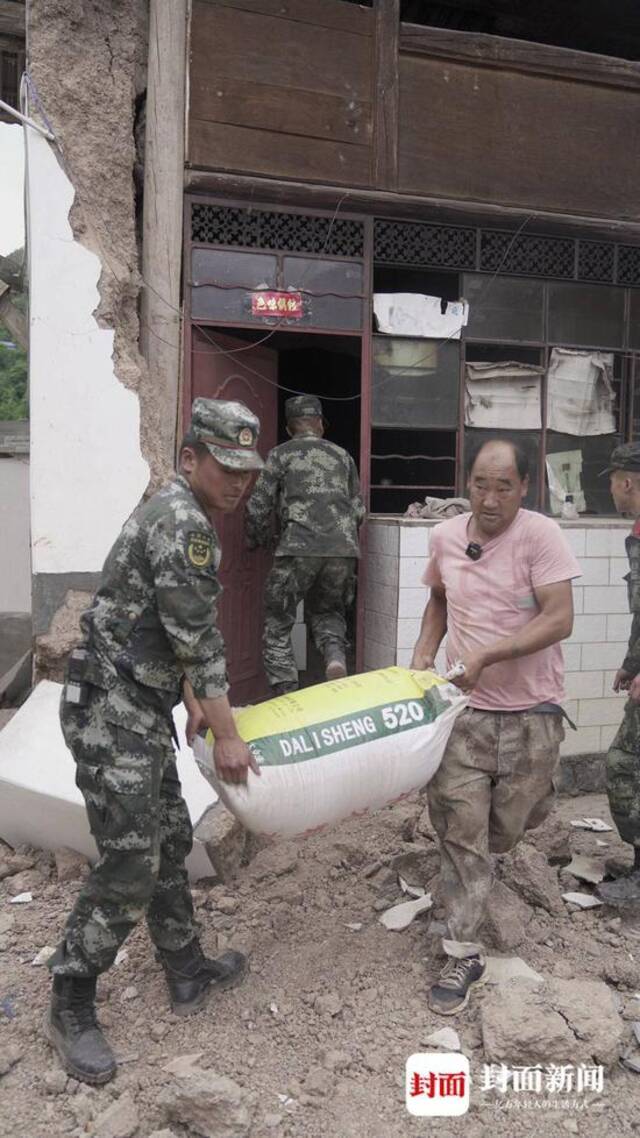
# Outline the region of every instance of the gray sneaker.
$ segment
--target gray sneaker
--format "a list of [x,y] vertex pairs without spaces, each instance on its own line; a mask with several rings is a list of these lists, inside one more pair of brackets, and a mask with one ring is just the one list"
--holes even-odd
[[471,989],[484,983],[486,968],[485,962],[479,955],[462,958],[449,957],[442,970],[438,982],[429,989],[428,1005],[431,1010],[441,1015],[452,1015],[460,1011],[467,1005]]

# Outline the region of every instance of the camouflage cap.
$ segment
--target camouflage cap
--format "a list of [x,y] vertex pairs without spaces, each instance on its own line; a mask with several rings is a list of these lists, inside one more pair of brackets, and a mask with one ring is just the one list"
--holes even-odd
[[640,442],[634,442],[617,446],[612,452],[609,464],[601,473],[602,475],[618,470],[625,470],[635,472],[640,472]]
[[285,403],[285,415],[287,422],[297,418],[310,417],[320,417],[324,418],[321,401],[316,397],[312,395],[299,395],[287,399]]
[[321,419],[326,428],[330,425],[326,415],[322,411],[322,405],[317,395],[293,395],[285,404],[285,418],[289,423],[293,419]]
[[242,402],[201,398],[197,398],[192,404],[192,416],[189,433],[194,439],[205,444],[212,455],[224,467],[241,470],[254,470],[262,468],[264,464],[256,448],[260,427],[259,419]]

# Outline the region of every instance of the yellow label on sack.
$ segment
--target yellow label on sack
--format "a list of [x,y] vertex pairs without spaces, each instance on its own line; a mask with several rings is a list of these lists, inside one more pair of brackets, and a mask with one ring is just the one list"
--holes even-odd
[[321,721],[337,720],[346,715],[357,713],[388,702],[407,700],[417,696],[433,687],[446,684],[445,680],[432,671],[413,671],[395,666],[318,685],[281,696],[256,706],[243,709],[236,715],[236,725],[242,738],[247,742],[267,736],[309,727]]

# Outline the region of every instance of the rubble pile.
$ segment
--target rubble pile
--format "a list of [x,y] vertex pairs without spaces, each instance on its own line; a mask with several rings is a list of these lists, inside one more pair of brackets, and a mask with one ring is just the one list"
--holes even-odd
[[[401,1138],[414,1131],[403,1102],[406,1057],[419,1050],[458,1050],[469,1058],[476,1087],[481,1085],[482,1071],[575,1066],[604,1070],[604,1087],[585,1091],[579,1112],[540,1111],[502,1111],[506,1088],[475,1093],[463,1130],[472,1138],[536,1134],[549,1138],[563,1132],[622,1135],[640,1120],[640,918],[599,905],[584,909],[565,895],[593,896],[594,880],[613,858],[629,856],[615,833],[570,825],[581,815],[609,819],[603,797],[560,800],[551,819],[512,853],[496,858],[496,877],[483,932],[492,959],[487,979],[461,1014],[446,1021],[427,1010],[426,989],[441,964],[442,909],[439,893],[439,854],[423,796],[415,797],[303,841],[252,847],[218,816],[209,827],[207,849],[221,843],[215,877],[199,881],[193,891],[205,948],[214,954],[232,946],[249,952],[251,973],[242,987],[214,996],[203,1013],[186,1021],[169,1012],[163,978],[144,928],[137,929],[98,986],[99,1016],[119,1059],[118,1077],[104,1088],[91,1088],[66,1077],[42,1037],[41,1024],[50,986],[45,961],[87,871],[86,859],[65,848],[51,853],[0,844],[0,1137],[52,1134],[74,1138],[321,1138],[363,1138],[370,1134]],[[414,902],[412,920],[384,925],[381,916]],[[451,1138],[458,1132],[442,1118],[438,1134]]]

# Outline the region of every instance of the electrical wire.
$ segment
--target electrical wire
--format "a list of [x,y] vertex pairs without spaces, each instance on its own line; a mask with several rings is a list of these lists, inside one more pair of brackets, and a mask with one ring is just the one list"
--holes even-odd
[[[117,282],[123,285],[128,282],[120,276],[87,214],[77,184],[80,179],[69,168],[63,148],[44,109],[37,87],[29,71],[25,69],[24,78],[29,92],[41,117],[53,137],[53,144],[59,152],[61,164],[75,191],[75,201],[100,251],[101,255]],[[206,330],[205,326],[193,320],[194,325],[215,350],[192,348],[193,354],[214,355],[223,355],[230,358],[265,344],[287,323],[287,317],[283,316],[261,337],[237,348],[225,348]],[[388,384],[414,371],[417,366],[431,362],[436,356],[438,349],[460,336],[463,324],[445,338],[436,342],[427,353],[415,360],[411,368],[395,371],[393,375],[372,384],[372,389],[377,391]],[[495,270],[479,291],[479,295],[485,302],[511,251],[515,242],[527,225],[538,215],[535,211],[528,214],[513,234]],[[324,243],[319,255],[325,254],[342,204],[352,195],[346,190],[338,199],[330,219]],[[242,364],[243,369],[270,385],[292,394],[309,394],[272,380],[248,364]],[[142,277],[142,285],[151,292],[169,309],[182,319],[182,310],[161,294],[146,278]],[[139,325],[158,341],[175,350],[178,345],[162,337],[147,321],[140,319]],[[325,401],[343,403],[354,402],[362,398],[362,392],[349,396],[336,396],[321,393],[317,396]],[[632,349],[614,353],[621,358],[635,359],[638,355]],[[302,282],[294,291],[304,291],[304,283],[312,268],[311,264],[302,277]],[[92,333],[86,332],[72,335],[87,335]],[[321,293],[311,295],[335,295]],[[354,337],[359,334],[354,329]]]

